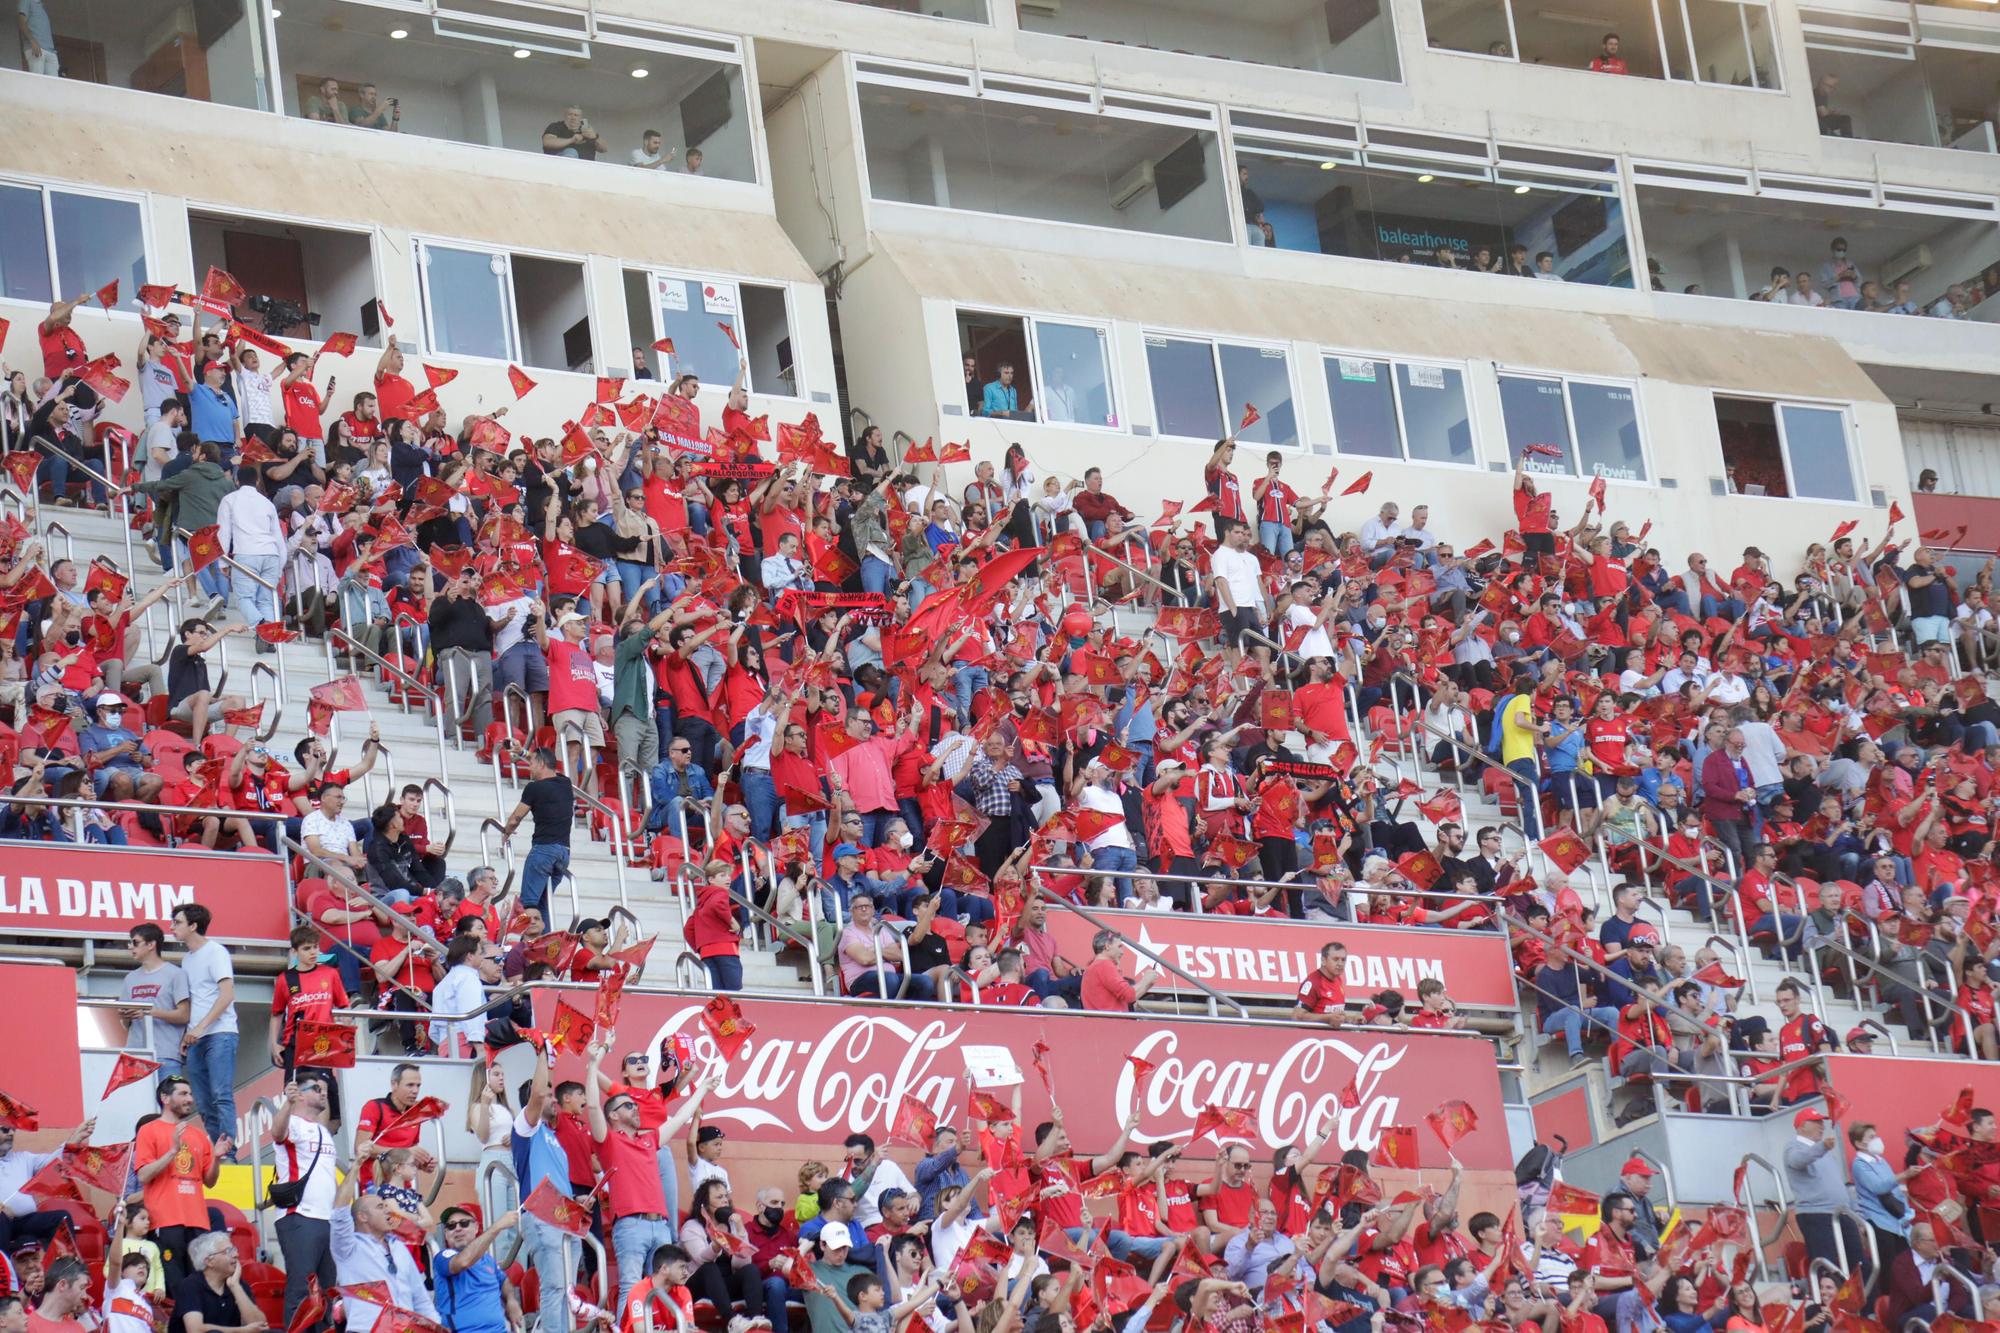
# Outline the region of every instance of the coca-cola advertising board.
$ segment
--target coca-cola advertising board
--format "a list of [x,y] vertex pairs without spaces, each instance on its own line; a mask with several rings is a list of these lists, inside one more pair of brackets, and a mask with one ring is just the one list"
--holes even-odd
[[74,845],[12,842],[0,864],[0,933],[122,939],[139,922],[168,923],[175,906],[190,903],[204,904],[214,913],[209,936],[226,943],[284,944],[290,929],[287,875],[283,861],[267,855],[119,849]]
[[[1373,1149],[1388,1125],[1416,1126],[1422,1166],[1447,1166],[1445,1147],[1422,1122],[1425,1115],[1448,1100],[1466,1101],[1479,1127],[1456,1145],[1457,1158],[1469,1169],[1511,1170],[1512,1162],[1492,1044],[1476,1037],[1410,1034],[1319,1025],[942,1005],[899,1006],[831,1000],[741,998],[743,1017],[756,1028],[703,1108],[704,1123],[723,1126],[733,1141],[782,1145],[789,1154],[839,1157],[840,1140],[857,1131],[885,1142],[903,1095],[913,1095],[938,1113],[942,1122],[964,1126],[968,1096],[962,1047],[978,1045],[1007,1047],[1023,1072],[1022,1116],[1029,1126],[1048,1117],[1049,1099],[1030,1057],[1035,1041],[1046,1040],[1050,1075],[1070,1133],[1081,1149],[1102,1151],[1137,1102],[1137,1140],[1187,1139],[1197,1116],[1210,1105],[1248,1109],[1256,1127],[1253,1154],[1264,1159],[1279,1146],[1306,1141],[1331,1114],[1340,1120],[1325,1158],[1351,1148]],[[668,1037],[685,1037],[704,1068],[721,1057],[700,1018],[705,996],[627,991],[617,1026],[617,1051],[654,1051]],[[537,1000],[538,1025],[552,1019],[554,997],[545,992]],[[1127,1056],[1154,1063],[1142,1085]],[[1352,1083],[1360,1105],[1343,1110],[1340,1093]],[[1214,1154],[1212,1137],[1190,1149],[1197,1158]]]
[[[1374,926],[1322,926],[1293,921],[1172,913],[1105,911],[1092,914],[1124,937],[1150,949],[1204,985],[1227,994],[1292,998],[1319,963],[1319,949],[1336,939],[1348,947],[1345,984],[1350,996],[1361,997],[1383,989],[1396,989],[1413,1000],[1418,983],[1429,976],[1442,980],[1455,1003],[1473,1008],[1512,1009],[1518,1004],[1507,940],[1496,930],[1456,931]],[[1084,959],[1091,957],[1090,939],[1099,927],[1069,911],[1051,910],[1047,924],[1065,958]],[[1167,971],[1156,988],[1198,993],[1198,989]],[[1128,952],[1124,970],[1129,974],[1151,962],[1135,950]]]

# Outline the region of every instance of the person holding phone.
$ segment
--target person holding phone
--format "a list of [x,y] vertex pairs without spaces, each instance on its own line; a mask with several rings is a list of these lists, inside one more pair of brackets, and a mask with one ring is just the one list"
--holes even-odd
[[546,126],[542,138],[542,148],[545,155],[573,157],[593,162],[606,148],[597,131],[591,126],[578,106],[565,107],[562,119]]

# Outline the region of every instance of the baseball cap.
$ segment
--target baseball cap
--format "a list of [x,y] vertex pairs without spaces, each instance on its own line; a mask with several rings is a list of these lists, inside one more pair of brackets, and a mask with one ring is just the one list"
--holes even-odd
[[841,1222],[828,1222],[821,1231],[819,1239],[821,1248],[827,1250],[852,1247],[852,1237],[848,1226]]
[[1843,1039],[1843,1044],[1850,1047],[1859,1042],[1867,1042],[1872,1043],[1876,1038],[1876,1034],[1861,1026],[1857,1026],[1846,1033]]
[[558,618],[555,626],[559,631],[570,624],[583,622],[585,618],[580,614],[574,611],[568,611]]
[[717,1126],[711,1125],[704,1125],[699,1130],[697,1136],[697,1143],[706,1143],[721,1140],[726,1137],[724,1130]]
[[1650,1164],[1642,1157],[1635,1155],[1626,1160],[1620,1169],[1620,1176],[1636,1176],[1650,1178],[1657,1174]]
[[128,701],[125,696],[117,692],[107,691],[99,696],[95,701],[97,708],[102,709],[107,707],[122,708],[127,707]]
[[1634,927],[1628,934],[1627,943],[1629,947],[1643,946],[1648,947],[1656,946],[1659,942],[1659,936],[1657,931],[1649,926]]
[[863,849],[852,843],[842,843],[835,847],[833,854],[836,860],[847,856],[860,857],[864,855]]
[[1807,1107],[1796,1113],[1793,1119],[1794,1128],[1803,1129],[1809,1124],[1823,1121],[1827,1117],[1822,1109]]

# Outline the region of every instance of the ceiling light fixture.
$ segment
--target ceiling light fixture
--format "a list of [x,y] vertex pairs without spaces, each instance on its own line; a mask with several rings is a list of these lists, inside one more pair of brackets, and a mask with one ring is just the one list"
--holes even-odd
[[1523,195],[1531,192],[1531,186],[1524,184],[1515,187],[1514,193],[1518,195]]
[[1418,176],[1417,179],[1419,183],[1431,183],[1435,178],[1433,174],[1426,173]]
[[643,79],[649,76],[650,70],[644,66],[635,66],[630,71],[630,76],[635,79]]
[[407,29],[401,27],[390,30],[389,35],[392,40],[402,40],[407,38],[409,34]]
[[530,58],[531,52],[525,48],[515,48],[512,54],[514,59],[526,59]]
[[1330,159],[1319,163],[1319,169],[1323,171],[1333,171],[1336,167],[1336,163]]

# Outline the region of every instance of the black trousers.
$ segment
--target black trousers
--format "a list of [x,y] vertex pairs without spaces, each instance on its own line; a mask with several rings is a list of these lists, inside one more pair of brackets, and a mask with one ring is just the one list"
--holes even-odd
[[159,1246],[168,1289],[175,1292],[194,1272],[187,1254],[188,1246],[207,1229],[176,1224],[176,1226],[155,1226],[151,1236]]
[[[281,1215],[275,1222],[275,1232],[284,1260],[285,1275],[284,1314],[287,1327],[307,1294],[309,1281],[316,1276],[322,1293],[331,1292],[338,1284],[330,1243],[330,1221],[310,1218],[294,1212]],[[314,1328],[325,1327],[323,1319]]]
[[736,1299],[742,1301],[747,1316],[754,1319],[763,1315],[765,1302],[761,1276],[754,1265],[736,1265],[726,1257],[720,1257],[698,1267],[688,1280],[689,1289],[697,1299],[707,1299],[726,1321]]
[[[1804,1212],[1795,1214],[1807,1252],[1809,1262],[1823,1258],[1841,1272],[1860,1271],[1866,1282],[1872,1270],[1867,1250],[1853,1219],[1825,1212]],[[1845,1249],[1846,1263],[1842,1263],[1842,1245]],[[1839,1238],[1836,1242],[1836,1222]]]

